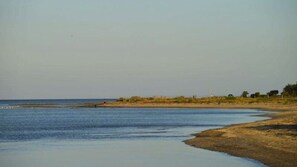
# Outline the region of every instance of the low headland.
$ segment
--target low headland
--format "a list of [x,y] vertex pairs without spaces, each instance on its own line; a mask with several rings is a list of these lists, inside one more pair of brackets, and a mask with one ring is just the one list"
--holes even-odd
[[186,144],[200,148],[227,153],[231,155],[255,159],[269,166],[296,166],[297,162],[297,97],[284,97],[280,96],[270,97],[235,97],[231,96],[221,97],[206,97],[202,98],[190,97],[184,97],[182,96],[173,98],[167,97],[141,97],[136,96],[129,98],[120,98],[113,102],[106,102],[70,105],[50,105],[30,104],[20,105],[20,107],[70,107],[75,108],[88,107],[92,108],[97,107],[119,107],[136,108],[140,107],[155,108],[232,108],[253,109],[257,109],[273,111],[283,111],[267,115],[270,119],[256,122],[232,125],[217,129],[206,130],[196,134],[194,134],[195,138],[184,141]]

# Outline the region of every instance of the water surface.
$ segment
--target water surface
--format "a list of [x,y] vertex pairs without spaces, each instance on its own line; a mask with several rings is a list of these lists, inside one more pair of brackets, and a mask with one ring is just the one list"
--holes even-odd
[[189,135],[206,129],[216,128],[235,123],[249,122],[264,119],[263,117],[254,117],[263,113],[262,111],[245,109],[185,109],[163,108],[99,108],[85,109],[51,108],[45,109],[13,108],[11,109],[0,109],[0,166],[30,167],[39,166],[89,166],[112,167],[136,167],[140,166],[145,167],[160,166],[164,167],[181,166],[185,167],[202,166],[262,166],[262,164],[251,160],[230,156],[226,154],[194,148],[184,144],[182,141],[192,137]]

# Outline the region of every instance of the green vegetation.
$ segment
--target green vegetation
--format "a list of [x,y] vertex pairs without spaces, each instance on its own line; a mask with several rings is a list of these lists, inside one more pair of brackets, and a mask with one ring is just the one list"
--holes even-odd
[[172,103],[183,103],[206,104],[221,104],[226,103],[241,104],[264,103],[290,104],[297,104],[297,84],[288,84],[283,90],[283,92],[280,96],[278,90],[272,90],[270,91],[266,94],[260,94],[260,92],[256,92],[252,94],[248,98],[248,93],[247,91],[243,91],[240,97],[236,97],[231,94],[228,94],[228,96],[223,96],[207,97],[197,98],[196,96],[190,97],[181,96],[175,97],[166,97],[162,96],[148,97],[144,97],[134,96],[130,98],[119,98],[116,102],[127,103],[163,103],[167,104]]
[[243,91],[241,95],[241,97],[247,98],[248,94],[249,94],[248,91]]
[[256,92],[255,95],[256,99],[258,97],[260,97],[260,92]]
[[297,81],[296,84],[289,84],[283,88],[283,90],[282,95],[287,96],[293,97],[297,97]]
[[265,97],[252,98],[246,97],[230,97],[226,96],[208,97],[197,98],[180,96],[178,97],[143,97],[133,96],[135,97],[127,98],[121,98],[117,100],[117,102],[126,103],[143,103],[141,104],[150,103],[163,103],[167,104],[174,103],[183,103],[204,104],[221,104],[225,103],[240,104],[264,103],[268,103],[287,104],[297,104],[297,97],[269,97],[271,98]]
[[272,90],[266,94],[270,97],[273,96],[277,96],[279,92],[278,90]]

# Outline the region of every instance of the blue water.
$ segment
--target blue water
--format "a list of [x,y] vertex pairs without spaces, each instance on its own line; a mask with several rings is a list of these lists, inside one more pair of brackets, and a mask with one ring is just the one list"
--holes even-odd
[[13,106],[21,104],[55,104],[59,105],[74,104],[94,103],[99,102],[111,102],[117,100],[115,99],[31,99],[27,100],[0,100],[0,107],[3,106]]
[[[82,108],[78,109],[62,108],[40,108],[36,109],[22,108],[2,108],[0,111],[0,166],[37,166],[41,163],[45,166],[114,166],[173,166],[184,161],[188,163],[181,166],[196,166],[198,162],[201,166],[211,166],[215,165],[226,166],[261,166],[262,164],[250,160],[228,156],[228,155],[190,147],[181,142],[192,137],[189,134],[194,133],[207,129],[220,127],[236,123],[248,122],[260,120],[265,118],[255,116],[263,113],[263,111],[244,109],[195,109],[151,108]],[[13,105],[17,102],[7,102],[1,101],[2,105]],[[60,103],[74,104],[74,101],[67,100]],[[134,156],[143,157],[137,159],[137,163],[130,158]],[[150,159],[157,154],[164,158]],[[122,163],[116,164],[113,159],[120,159]],[[99,155],[106,158],[100,159],[92,154]],[[50,103],[44,101],[40,100],[41,103]],[[219,160],[217,165],[215,159]],[[172,161],[173,158],[176,162]]]

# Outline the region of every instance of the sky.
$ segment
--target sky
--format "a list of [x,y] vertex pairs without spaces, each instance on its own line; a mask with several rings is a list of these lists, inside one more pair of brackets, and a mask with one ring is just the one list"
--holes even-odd
[[234,94],[239,95],[245,90],[251,93],[258,91],[265,93],[273,89],[281,90],[285,85],[297,82],[297,0],[162,0],[15,0],[0,0],[0,99],[6,99],[107,98],[129,97],[134,95],[145,96],[201,96]]

